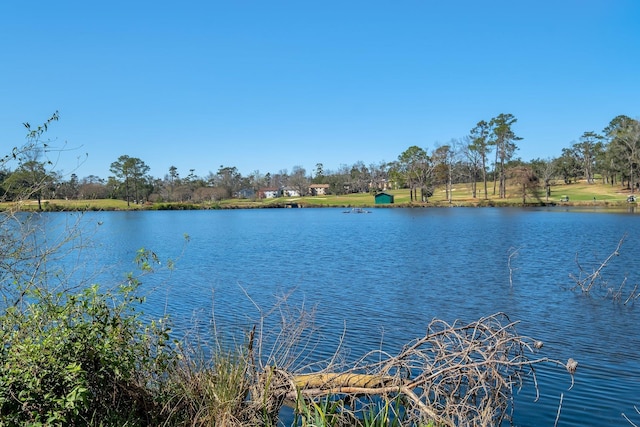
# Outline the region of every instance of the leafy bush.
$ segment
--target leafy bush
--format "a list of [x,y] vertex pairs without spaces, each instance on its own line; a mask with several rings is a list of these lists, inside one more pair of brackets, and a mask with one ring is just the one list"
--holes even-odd
[[0,350],[0,424],[13,425],[88,425],[98,420],[105,424],[128,422],[147,424],[161,411],[157,398],[161,384],[158,380],[173,361],[173,351],[167,346],[170,333],[166,318],[146,323],[135,307],[144,301],[135,294],[140,283],[130,275],[128,282],[114,291],[103,292],[95,285],[73,295],[53,294],[42,288],[35,288],[27,293],[21,306],[8,307],[0,317],[2,326],[1,337],[4,344]]

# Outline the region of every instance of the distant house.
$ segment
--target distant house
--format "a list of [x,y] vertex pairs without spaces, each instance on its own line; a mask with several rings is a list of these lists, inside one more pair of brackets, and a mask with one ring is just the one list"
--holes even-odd
[[369,182],[368,187],[370,191],[385,191],[393,188],[392,182],[388,181],[387,179],[382,178]]
[[393,204],[394,202],[394,195],[384,192],[380,192],[375,195],[375,203],[376,205],[381,204]]
[[267,187],[265,188],[261,188],[258,192],[258,196],[260,199],[267,198],[276,198],[280,196],[280,191],[278,188],[272,187]]
[[284,187],[282,190],[282,194],[286,197],[300,197],[300,192],[296,189],[292,187]]
[[329,190],[329,184],[311,184],[309,187],[309,191],[310,195],[314,196],[327,195]]
[[235,193],[235,197],[247,199],[252,198],[256,195],[254,190],[249,188],[245,188],[240,190]]

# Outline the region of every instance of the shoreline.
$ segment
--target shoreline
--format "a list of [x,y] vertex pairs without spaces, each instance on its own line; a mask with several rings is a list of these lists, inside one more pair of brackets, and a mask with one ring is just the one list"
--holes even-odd
[[189,203],[178,202],[166,203],[149,203],[126,206],[108,205],[99,200],[89,201],[49,200],[42,202],[42,209],[38,209],[37,202],[33,201],[26,203],[7,203],[0,207],[0,211],[47,212],[119,211],[199,210],[268,209],[332,208],[347,209],[357,208],[376,209],[418,209],[441,208],[593,208],[605,210],[635,210],[637,202],[606,201],[548,202],[534,202],[524,203],[506,199],[483,199],[474,201],[464,200],[421,202],[397,203],[390,204],[360,203],[313,203],[304,200],[290,201],[281,201],[268,203],[252,201],[238,202],[221,202]]

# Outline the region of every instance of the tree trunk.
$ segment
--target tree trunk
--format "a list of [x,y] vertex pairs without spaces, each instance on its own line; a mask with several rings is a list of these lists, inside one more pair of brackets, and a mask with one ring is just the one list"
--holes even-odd
[[494,165],[494,177],[493,194],[495,197],[496,191],[497,174],[498,160],[498,147],[496,144],[496,155]]
[[125,179],[125,195],[127,202],[127,207],[131,206],[130,205],[129,186],[129,181],[128,177],[126,178]]
[[548,202],[551,195],[551,188],[548,182],[545,183],[546,201]]

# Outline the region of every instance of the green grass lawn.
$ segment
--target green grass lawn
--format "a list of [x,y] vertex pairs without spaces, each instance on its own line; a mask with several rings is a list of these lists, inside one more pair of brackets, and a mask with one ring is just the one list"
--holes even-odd
[[[527,203],[535,204],[540,203],[552,203],[576,205],[627,205],[626,199],[631,191],[621,188],[618,184],[613,186],[599,183],[591,184],[581,182],[572,184],[557,183],[551,187],[551,194],[548,199],[544,193],[544,188],[540,188],[535,195],[530,191],[527,196]],[[508,188],[507,199],[501,199],[493,195],[493,183],[488,183],[488,196],[486,200],[482,191],[483,186],[479,183],[476,198],[472,197],[471,186],[467,184],[458,184],[453,187],[451,204],[458,206],[473,206],[492,205],[501,206],[505,205],[518,206],[522,205],[522,195],[519,189],[514,187]],[[299,203],[308,206],[362,207],[373,206],[375,202],[372,194],[351,194],[339,196],[332,195],[312,197],[272,199],[258,203],[268,204]],[[413,205],[442,206],[449,205],[444,188],[437,188],[427,204],[413,202]],[[409,189],[386,191],[394,196],[394,205],[399,206],[411,205]],[[564,196],[569,197],[569,202],[560,202]]]

